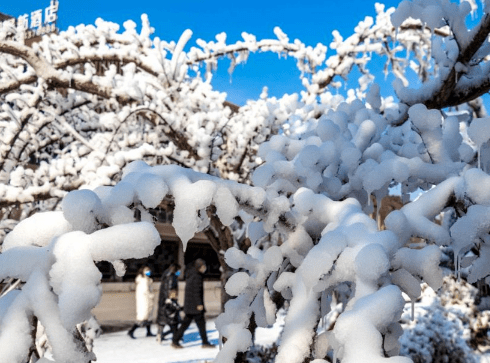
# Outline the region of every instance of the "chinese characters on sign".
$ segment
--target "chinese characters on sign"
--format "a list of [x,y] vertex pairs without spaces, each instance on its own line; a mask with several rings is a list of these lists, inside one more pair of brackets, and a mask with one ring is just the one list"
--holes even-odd
[[43,10],[37,10],[33,11],[29,14],[24,14],[17,17],[19,18],[12,18],[0,23],[0,27],[16,27],[25,33],[25,39],[29,39],[33,37],[54,32],[56,29],[56,23],[59,4],[58,0],[51,0],[50,5]]

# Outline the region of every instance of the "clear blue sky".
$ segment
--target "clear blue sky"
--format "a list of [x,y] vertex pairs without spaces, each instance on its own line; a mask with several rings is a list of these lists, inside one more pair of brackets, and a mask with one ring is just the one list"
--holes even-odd
[[[292,39],[299,39],[307,45],[314,46],[320,42],[328,46],[332,39],[331,32],[336,29],[345,37],[349,36],[358,22],[366,16],[375,16],[374,0],[323,0],[298,1],[284,0],[250,0],[242,1],[204,0],[121,0],[117,1],[77,0],[60,0],[58,26],[62,31],[71,25],[83,24],[93,24],[98,17],[121,24],[130,18],[139,24],[142,12],[148,14],[151,24],[155,29],[155,35],[166,40],[177,40],[185,29],[190,29],[195,33],[189,44],[194,46],[196,39],[213,40],[216,34],[223,32],[228,33],[228,43],[240,39],[243,31],[256,35],[257,39],[274,38],[273,27],[278,26]],[[241,105],[249,98],[256,99],[265,85],[269,86],[270,96],[280,96],[285,93],[294,93],[302,89],[299,79],[299,74],[292,59],[284,60],[273,54],[252,54],[246,65],[238,67],[230,77],[227,72],[229,61],[225,60],[219,62],[218,72],[213,79],[213,84],[216,89],[227,92],[229,100]],[[0,11],[15,17],[39,9],[49,6],[49,0],[4,0],[0,6]],[[389,0],[382,2],[388,7],[397,6],[399,0]]]

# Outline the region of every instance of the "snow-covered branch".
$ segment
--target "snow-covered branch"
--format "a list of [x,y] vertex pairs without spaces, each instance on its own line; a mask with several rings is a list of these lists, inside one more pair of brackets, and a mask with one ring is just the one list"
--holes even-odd
[[402,87],[398,84],[395,89],[399,98],[408,105],[419,103],[425,104],[428,108],[437,109],[452,107],[479,97],[490,90],[488,80],[484,77],[478,76],[483,68],[481,63],[488,53],[487,41],[490,31],[490,17],[488,13],[484,14],[477,25],[469,31],[463,21],[469,14],[470,8],[467,2],[462,2],[460,6],[454,3],[441,1],[439,9],[435,12],[423,10],[428,7],[433,5],[416,0],[412,2],[407,1],[403,2],[392,16],[395,26],[399,27],[405,19],[410,17],[419,20],[433,30],[443,27],[449,28],[451,37],[444,36],[440,38],[433,37],[432,46],[433,57],[439,72],[429,81],[424,83],[421,88],[415,92]]

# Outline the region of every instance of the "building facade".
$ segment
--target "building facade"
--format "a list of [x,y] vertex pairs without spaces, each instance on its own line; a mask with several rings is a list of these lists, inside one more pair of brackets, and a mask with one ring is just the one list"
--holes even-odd
[[134,281],[138,270],[142,265],[148,265],[152,270],[153,279],[159,279],[167,267],[172,263],[177,262],[183,267],[198,258],[204,259],[207,264],[207,270],[204,277],[209,280],[219,280],[220,276],[220,266],[217,254],[210,244],[204,233],[199,232],[188,242],[186,251],[183,250],[183,245],[176,233],[172,225],[173,213],[173,205],[171,201],[167,200],[152,212],[155,219],[155,225],[161,237],[161,242],[152,255],[146,258],[125,260],[127,270],[123,277],[118,277],[111,263],[107,262],[102,262],[98,264],[99,270],[103,273],[103,282],[129,282]]

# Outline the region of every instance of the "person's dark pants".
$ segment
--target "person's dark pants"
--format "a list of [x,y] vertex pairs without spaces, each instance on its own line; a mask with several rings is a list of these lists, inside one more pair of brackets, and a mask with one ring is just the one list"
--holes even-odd
[[[158,333],[156,334],[160,334],[163,340],[168,334],[172,334],[172,336],[176,336],[177,335],[178,327],[178,323],[174,323],[172,324],[162,324],[158,326]],[[163,332],[165,325],[168,325],[170,328],[170,330]]]
[[186,314],[176,334],[174,334],[172,340],[174,344],[179,344],[179,342],[182,338],[186,329],[187,329],[193,320],[194,320],[198,328],[201,338],[203,344],[209,344],[207,337],[206,329],[206,325],[204,316],[204,312],[197,314]]
[[132,327],[128,332],[128,334],[131,338],[135,339],[134,334],[135,330],[140,327],[146,327],[147,331],[147,337],[154,336],[155,336],[151,331],[151,322],[149,321],[142,321],[144,322],[139,322],[135,323]]

